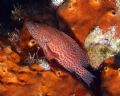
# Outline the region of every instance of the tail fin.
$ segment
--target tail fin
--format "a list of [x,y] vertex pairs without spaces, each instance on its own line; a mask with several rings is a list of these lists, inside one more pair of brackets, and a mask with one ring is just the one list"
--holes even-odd
[[74,69],[76,75],[80,78],[81,78],[89,87],[94,80],[95,78],[96,77],[84,68],[84,67],[80,66],[81,67],[76,67],[78,68]]

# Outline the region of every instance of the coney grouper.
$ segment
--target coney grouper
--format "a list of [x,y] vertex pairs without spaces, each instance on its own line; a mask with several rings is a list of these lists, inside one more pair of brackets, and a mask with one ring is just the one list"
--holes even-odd
[[76,73],[74,74],[79,77],[89,86],[91,86],[90,85],[95,77],[95,76],[90,73],[90,72],[85,69],[85,67],[89,62],[89,60],[86,53],[83,50],[76,42],[76,41],[71,38],[71,37],[64,33],[56,29],[46,25],[42,25],[37,23],[30,22],[26,22],[25,25],[27,29],[30,34],[38,43],[41,48],[42,48],[45,55],[48,60],[54,59],[63,67],[67,70],[72,73]]

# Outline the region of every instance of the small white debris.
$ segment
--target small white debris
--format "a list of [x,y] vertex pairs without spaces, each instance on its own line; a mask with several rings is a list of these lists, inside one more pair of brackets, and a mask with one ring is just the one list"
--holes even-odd
[[59,6],[65,1],[63,0],[52,0],[52,4],[55,6]]
[[46,71],[51,69],[51,68],[46,60],[42,59],[39,60],[39,65],[45,69]]
[[24,61],[24,63],[29,64],[39,64],[42,68],[43,66],[44,70],[47,70],[45,71],[50,70],[51,70],[51,68],[49,64],[46,60],[39,57],[39,52],[40,48],[39,46],[34,54],[31,54],[30,51],[27,57]]

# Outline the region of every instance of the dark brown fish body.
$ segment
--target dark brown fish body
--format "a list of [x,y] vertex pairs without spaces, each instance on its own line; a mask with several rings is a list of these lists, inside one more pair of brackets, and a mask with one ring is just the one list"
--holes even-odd
[[94,76],[84,68],[88,63],[88,59],[86,54],[85,53],[73,39],[64,33],[59,31],[56,29],[50,27],[46,25],[41,25],[34,23],[28,22],[24,25],[26,25],[28,30],[32,36],[38,43],[39,45],[43,50],[45,54],[48,59],[54,59],[58,61],[60,65],[61,65],[67,70],[78,75],[78,76],[84,80],[84,82],[88,84],[89,85],[93,80]]

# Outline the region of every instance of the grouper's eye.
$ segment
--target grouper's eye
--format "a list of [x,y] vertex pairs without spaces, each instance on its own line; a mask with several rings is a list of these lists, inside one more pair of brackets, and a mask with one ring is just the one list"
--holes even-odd
[[31,39],[28,43],[28,46],[31,47],[35,46],[37,43],[35,39]]

